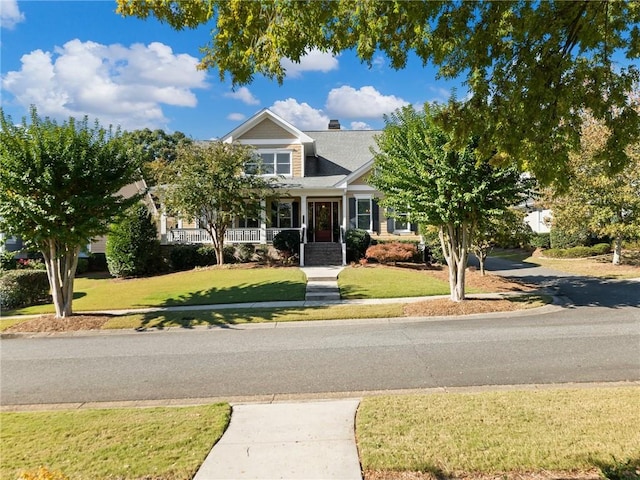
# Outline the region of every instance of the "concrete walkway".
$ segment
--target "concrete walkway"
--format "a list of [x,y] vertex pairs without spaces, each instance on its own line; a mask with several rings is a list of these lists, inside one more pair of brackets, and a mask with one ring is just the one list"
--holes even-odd
[[338,301],[341,299],[337,281],[339,273],[345,268],[341,266],[329,266],[327,267],[300,267],[307,278],[305,300],[310,301]]
[[355,438],[354,421],[359,399],[312,402],[259,404],[232,404],[232,415],[229,427],[207,457],[193,480],[243,479],[333,479],[358,480],[362,478]]

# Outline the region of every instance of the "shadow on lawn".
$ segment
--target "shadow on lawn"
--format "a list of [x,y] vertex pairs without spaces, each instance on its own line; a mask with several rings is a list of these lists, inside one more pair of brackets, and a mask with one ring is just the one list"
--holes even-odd
[[[231,328],[236,325],[243,324],[262,323],[266,324],[281,321],[306,320],[305,315],[300,312],[300,307],[247,308],[227,309],[216,309],[213,305],[211,310],[192,310],[161,312],[151,312],[144,314],[137,330],[144,331],[151,328],[161,330],[172,327],[178,327],[186,329],[191,329],[197,326]],[[304,311],[327,309],[326,305],[311,308],[305,306]],[[300,314],[298,318],[290,316],[296,313]]]
[[167,299],[161,305],[166,307],[171,306],[222,304],[233,303],[246,303],[276,301],[291,301],[304,300],[305,294],[306,286],[303,282],[283,281],[277,282],[266,282],[247,284],[241,284],[223,288],[211,288],[204,290],[197,291]]
[[[197,326],[208,326],[227,327],[242,323],[254,323],[257,317],[264,323],[277,321],[282,317],[297,310],[293,308],[269,308],[257,306],[253,308],[243,308],[243,304],[262,302],[301,301],[305,298],[306,285],[300,282],[288,281],[278,281],[235,285],[231,287],[219,288],[213,288],[197,291],[167,299],[161,306],[168,307],[185,307],[184,311],[151,312],[143,315],[139,330],[145,330],[149,328],[163,329],[170,327],[179,327],[187,329]],[[189,309],[188,306],[211,305],[211,309],[201,310]],[[238,304],[233,308],[215,308],[221,304]]]

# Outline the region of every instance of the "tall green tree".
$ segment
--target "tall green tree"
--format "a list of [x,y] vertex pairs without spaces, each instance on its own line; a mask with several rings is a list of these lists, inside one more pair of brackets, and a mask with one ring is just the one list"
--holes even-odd
[[640,238],[640,136],[636,138],[636,143],[627,148],[631,161],[623,170],[613,175],[600,165],[592,162],[592,158],[608,143],[609,131],[602,123],[585,114],[580,151],[572,155],[570,163],[570,180],[568,189],[554,191],[551,203],[553,215],[553,225],[569,233],[578,233],[585,230],[598,236],[606,236],[613,239],[614,246],[613,263],[620,264],[622,260],[622,240]]
[[153,163],[160,160],[171,162],[176,159],[178,148],[183,145],[190,145],[194,141],[183,133],[178,131],[170,134],[161,129],[151,130],[146,128],[123,133],[124,140],[131,142],[134,147],[140,149],[142,156],[142,170],[145,181],[149,182],[153,181]]
[[567,177],[569,152],[579,150],[582,113],[586,108],[611,131],[605,150],[591,159],[615,173],[630,161],[625,149],[640,132],[640,118],[627,94],[640,76],[636,62],[640,55],[640,1],[500,1],[336,0],[312,1],[266,0],[247,2],[242,0],[118,0],[118,13],[145,18],[151,15],[179,30],[210,23],[212,36],[202,48],[201,68],[217,70],[222,78],[229,74],[234,84],[250,83],[257,73],[282,82],[286,72],[280,60],[287,58],[297,62],[312,49],[335,53],[352,50],[369,65],[380,51],[387,55],[393,68],[404,69],[412,54],[424,64],[431,63],[439,67],[438,76],[445,78],[464,77],[471,94],[468,101],[457,104],[440,122],[456,132],[455,141],[462,142],[472,134],[479,137],[480,156],[518,165],[546,183],[553,181],[563,183]]
[[465,299],[465,273],[470,244],[474,230],[483,219],[517,203],[522,199],[523,189],[516,167],[503,168],[492,166],[476,155],[476,143],[470,139],[465,148],[457,151],[448,147],[452,139],[451,135],[438,126],[436,119],[444,109],[440,106],[426,104],[423,112],[417,112],[409,105],[385,118],[385,126],[382,132],[376,139],[377,149],[374,153],[373,173],[370,179],[371,184],[385,194],[382,205],[396,212],[409,212],[412,221],[424,225],[432,225],[438,228],[441,246],[449,269],[451,300],[460,301]]
[[200,220],[213,240],[218,265],[224,264],[224,240],[227,229],[235,217],[255,218],[261,215],[261,201],[273,192],[275,178],[256,174],[245,174],[246,165],[257,166],[259,162],[253,149],[247,146],[213,141],[180,146],[177,157],[173,162],[161,161],[156,166],[156,174],[159,184],[158,193],[167,210],[171,214]]
[[72,315],[73,287],[79,252],[95,237],[106,233],[113,219],[132,204],[138,201],[137,196],[127,199],[118,194],[119,190],[139,177],[139,155],[123,141],[120,132],[102,128],[98,123],[90,126],[87,117],[80,121],[72,118],[60,124],[51,119],[38,117],[36,108],[32,106],[30,123],[25,119],[17,126],[0,108],[0,231],[19,236],[42,253],[46,266],[57,318]]

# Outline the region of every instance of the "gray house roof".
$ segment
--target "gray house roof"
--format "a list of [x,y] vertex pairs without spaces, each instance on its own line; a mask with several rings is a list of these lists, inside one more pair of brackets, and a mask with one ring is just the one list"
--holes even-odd
[[361,167],[372,159],[371,147],[375,146],[374,136],[380,133],[380,131],[366,130],[328,130],[326,131],[308,131],[304,133],[315,140],[315,146],[316,156],[308,156],[305,160],[305,177],[328,176],[346,176]]

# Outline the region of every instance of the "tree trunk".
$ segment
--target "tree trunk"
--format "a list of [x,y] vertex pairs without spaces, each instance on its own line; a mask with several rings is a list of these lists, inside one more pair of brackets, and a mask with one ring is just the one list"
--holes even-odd
[[474,246],[472,249],[474,254],[478,260],[479,264],[480,271],[482,276],[484,276],[486,272],[485,271],[485,264],[487,256],[487,250],[483,248],[478,246]]
[[224,239],[226,231],[226,227],[213,226],[209,232],[212,238],[214,243],[214,247],[216,254],[216,262],[218,266],[224,265]]
[[468,252],[470,235],[468,225],[464,222],[460,227],[452,224],[441,226],[439,230],[439,235],[444,256],[449,268],[450,300],[457,302],[465,300],[465,274],[467,263]]
[[77,268],[80,246],[58,245],[55,240],[48,240],[41,249],[45,261],[55,312],[55,318],[69,317],[73,313],[72,308],[74,285],[75,273]]
[[615,239],[614,244],[613,258],[612,262],[614,265],[618,265],[621,263],[622,253],[622,238],[619,234]]
[[484,276],[486,272],[485,271],[485,264],[487,255],[485,252],[481,252],[480,255],[478,255],[479,264],[481,275]]

